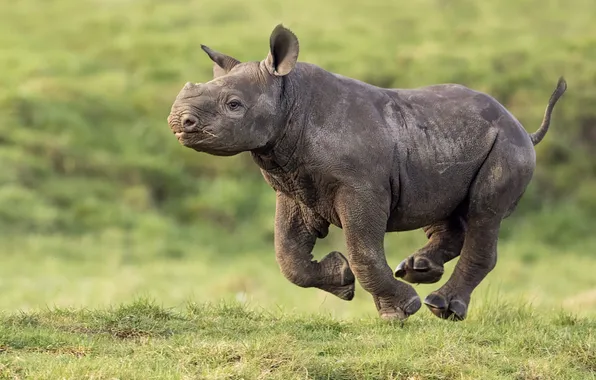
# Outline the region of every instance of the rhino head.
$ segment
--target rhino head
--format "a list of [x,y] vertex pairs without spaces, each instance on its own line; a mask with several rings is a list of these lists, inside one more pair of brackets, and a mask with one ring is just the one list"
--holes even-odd
[[258,151],[273,145],[277,137],[282,133],[289,105],[284,93],[284,78],[293,70],[296,64],[299,50],[298,40],[294,34],[280,24],[273,31],[270,37],[270,51],[263,61],[243,62],[202,45],[202,48],[214,63],[212,80],[206,83],[186,83],[177,96],[167,120],[171,129],[181,144],[197,151],[220,156],[230,156],[246,151]]

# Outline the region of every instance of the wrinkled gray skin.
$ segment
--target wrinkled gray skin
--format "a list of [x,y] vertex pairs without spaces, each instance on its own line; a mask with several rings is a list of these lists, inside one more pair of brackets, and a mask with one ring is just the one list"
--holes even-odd
[[[265,179],[276,192],[275,251],[282,274],[299,287],[316,287],[346,300],[353,299],[355,278],[371,294],[381,317],[387,319],[403,319],[419,310],[421,301],[412,286],[395,278],[384,254],[384,236],[386,232],[423,229],[429,239],[426,245],[398,265],[394,275],[410,283],[435,283],[442,277],[444,263],[460,256],[453,273],[446,283],[423,301],[438,318],[465,319],[472,292],[494,267],[497,259],[497,241],[501,221],[512,212],[531,179],[535,166],[535,146],[543,138],[548,128],[553,107],[567,87],[562,77],[548,104],[542,126],[535,134],[528,134],[512,114],[492,97],[456,84],[437,85],[415,89],[384,89],[328,72],[315,65],[297,62],[299,44],[294,34],[279,24],[270,36],[270,52],[262,62],[242,62],[202,46],[214,63],[214,79],[204,84],[187,83],[177,96],[167,121],[181,145],[213,155],[229,156],[248,151],[260,168]],[[331,224],[343,229],[348,251],[346,256],[332,251],[318,263],[311,254],[317,240],[325,237]]]

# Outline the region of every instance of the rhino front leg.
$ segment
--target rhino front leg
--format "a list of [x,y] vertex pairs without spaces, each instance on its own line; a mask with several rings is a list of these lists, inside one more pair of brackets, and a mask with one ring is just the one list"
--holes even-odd
[[329,224],[320,220],[314,214],[310,213],[293,200],[279,191],[277,195],[275,229],[275,244],[276,258],[282,274],[291,282],[298,286],[305,288],[315,287],[328,292],[344,300],[350,300],[354,298],[355,280],[347,259],[339,252],[331,252],[319,262],[313,259],[312,252],[318,237],[325,237]]
[[401,262],[397,267],[395,271],[395,276],[403,279],[411,283],[434,283],[440,280],[444,272],[444,264],[459,256],[463,246],[466,228],[464,217],[459,214],[455,214],[448,219],[423,228],[429,240],[425,246]]
[[349,254],[350,265],[362,287],[371,294],[381,318],[402,320],[415,313],[421,308],[421,301],[412,286],[394,278],[392,268],[387,264],[384,248],[384,238],[388,215],[381,202],[374,201],[382,198],[382,197],[360,191],[358,195],[351,194],[342,195],[336,205],[344,233]]

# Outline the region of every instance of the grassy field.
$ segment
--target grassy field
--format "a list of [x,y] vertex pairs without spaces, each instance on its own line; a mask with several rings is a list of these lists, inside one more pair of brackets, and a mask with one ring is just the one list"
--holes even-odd
[[[593,21],[596,5],[592,0],[517,1],[425,0],[402,2],[344,0],[288,2],[269,0],[212,2],[139,0],[23,0],[0,2],[0,344],[0,379],[290,378],[343,379],[594,379],[596,370],[596,154],[596,25]],[[165,123],[173,99],[186,81],[205,82],[211,78],[212,63],[199,48],[201,43],[244,60],[260,60],[267,54],[269,32],[281,21],[300,38],[300,59],[380,86],[411,87],[454,81],[491,94],[506,105],[530,132],[538,128],[549,96],[560,74],[565,76],[570,87],[555,109],[551,129],[537,149],[537,172],[515,214],[504,222],[500,237],[498,265],[474,293],[467,321],[459,323],[437,320],[424,308],[402,325],[379,322],[371,297],[358,286],[355,299],[347,303],[318,290],[297,288],[280,275],[273,253],[274,196],[247,154],[225,159],[200,155],[178,145]],[[392,268],[426,242],[422,231],[386,235],[387,257]],[[328,238],[317,243],[316,258],[334,249],[346,251],[340,230],[334,228]],[[440,284],[415,286],[422,298],[441,285],[454,267],[453,261]]]
[[567,313],[541,314],[527,308],[500,303],[482,309],[465,323],[453,324],[425,315],[402,324],[382,322],[375,318],[341,320],[325,315],[309,315],[249,308],[233,303],[210,305],[189,304],[181,311],[171,311],[143,299],[114,309],[76,311],[61,309],[1,317],[0,334],[0,378],[72,379],[225,379],[525,379],[576,379],[587,380],[596,378],[596,324],[593,319],[575,317]]
[[[133,299],[139,296],[156,298],[167,307],[176,307],[187,302],[209,302],[221,299],[246,302],[268,308],[329,313],[339,317],[375,316],[376,312],[370,296],[358,286],[354,301],[344,302],[318,289],[301,289],[290,283],[279,272],[273,253],[273,244],[265,245],[258,251],[245,251],[236,255],[189,248],[178,256],[168,256],[165,247],[169,243],[155,238],[153,250],[140,251],[121,244],[112,235],[95,240],[85,239],[65,241],[63,237],[21,240],[4,239],[1,244],[3,255],[0,270],[0,307],[4,310],[30,311],[45,307],[106,307]],[[544,312],[561,309],[580,315],[596,316],[596,278],[594,274],[594,239],[589,239],[583,244],[564,249],[547,245],[539,241],[518,238],[500,242],[498,266],[477,289],[469,312],[474,313],[475,307],[498,300],[530,304]],[[387,235],[388,261],[393,268],[405,257],[424,244],[424,233],[416,232]],[[331,247],[342,250],[341,231],[335,229],[330,241],[318,248],[315,257],[322,257]],[[446,281],[455,265],[455,261],[446,265],[446,274],[438,284],[415,286],[422,298]]]
[[[190,251],[182,257],[161,257],[153,252],[132,252],[114,242],[113,236],[97,241],[30,240],[4,255],[0,272],[0,303],[4,311],[0,317],[0,378],[13,379],[280,379],[596,379],[596,302],[593,245],[565,251],[528,239],[501,243],[500,263],[475,293],[466,322],[439,321],[425,307],[402,324],[380,322],[370,296],[358,286],[355,299],[347,303],[317,290],[296,288],[281,276],[274,261],[272,247],[227,257]],[[402,245],[399,251],[388,253],[392,265],[423,241],[423,234],[415,232],[387,238],[392,246]],[[415,287],[422,297],[441,284]],[[332,238],[339,239],[338,230]]]

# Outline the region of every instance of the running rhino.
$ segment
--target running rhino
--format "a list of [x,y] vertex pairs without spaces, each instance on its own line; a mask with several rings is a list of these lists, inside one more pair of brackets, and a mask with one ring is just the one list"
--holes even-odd
[[[445,263],[460,256],[453,273],[445,284],[427,296],[424,302],[435,315],[443,319],[460,320],[465,319],[472,292],[495,266],[497,259],[497,240],[502,220],[512,213],[533,176],[536,160],[534,146],[542,140],[548,130],[553,107],[566,90],[566,81],[561,77],[548,103],[542,124],[536,133],[528,134],[517,119],[491,96],[456,84],[442,84],[413,89],[385,89],[329,72],[313,64],[298,62],[299,44],[297,37],[281,24],[270,35],[270,50],[263,61],[242,62],[201,45],[214,64],[212,81],[202,84],[186,83],[173,103],[167,122],[181,145],[219,157],[249,152],[268,183],[276,192],[275,253],[281,272],[289,281],[303,288],[316,287],[347,301],[354,297],[356,279],[373,298],[380,317],[386,319],[404,319],[421,309],[421,300],[412,286],[394,277],[413,283],[434,283],[441,279]],[[415,230],[422,228],[428,237],[427,244],[398,265],[394,272],[387,263],[384,251],[385,232]],[[330,224],[343,229],[348,255],[333,251],[319,261],[313,260],[312,252],[317,240],[326,238]]]

